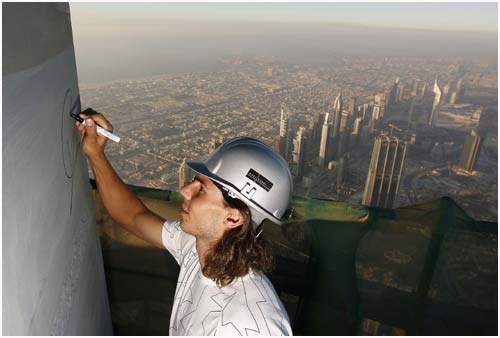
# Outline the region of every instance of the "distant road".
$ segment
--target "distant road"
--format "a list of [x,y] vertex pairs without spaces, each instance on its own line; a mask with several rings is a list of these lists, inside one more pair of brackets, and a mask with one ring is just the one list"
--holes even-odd
[[182,165],[181,164],[181,163],[171,160],[161,155],[155,154],[151,152],[151,149],[147,149],[146,152],[149,155],[153,156],[157,156],[157,158],[159,158],[163,160],[174,164],[178,166]]

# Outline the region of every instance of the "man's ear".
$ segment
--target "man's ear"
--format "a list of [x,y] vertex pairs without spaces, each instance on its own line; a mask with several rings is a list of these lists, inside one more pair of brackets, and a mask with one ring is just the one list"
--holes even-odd
[[235,228],[242,225],[244,222],[244,217],[242,213],[238,209],[234,208],[229,208],[228,207],[226,216],[224,220],[224,224],[229,228]]

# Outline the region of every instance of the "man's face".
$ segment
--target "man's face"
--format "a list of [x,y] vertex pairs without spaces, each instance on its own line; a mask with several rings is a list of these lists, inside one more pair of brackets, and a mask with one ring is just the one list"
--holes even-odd
[[221,238],[227,226],[227,218],[232,209],[225,206],[222,193],[212,181],[205,176],[198,174],[193,181],[181,188],[180,191],[184,198],[182,205],[180,226],[185,232],[195,236],[199,239],[205,240],[211,242]]

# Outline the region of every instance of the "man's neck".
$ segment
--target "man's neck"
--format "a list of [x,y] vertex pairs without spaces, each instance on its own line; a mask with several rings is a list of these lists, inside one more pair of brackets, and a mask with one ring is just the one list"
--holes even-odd
[[208,242],[198,238],[196,240],[196,249],[199,257],[200,265],[202,269],[205,265],[206,258],[207,256],[210,252],[212,248],[212,244]]

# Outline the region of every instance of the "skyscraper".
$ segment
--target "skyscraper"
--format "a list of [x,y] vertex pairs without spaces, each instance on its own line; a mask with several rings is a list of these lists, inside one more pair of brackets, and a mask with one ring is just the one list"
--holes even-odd
[[336,167],[336,186],[337,194],[340,194],[344,185],[344,182],[346,174],[346,162],[347,162],[345,157],[341,157],[338,161]]
[[335,151],[333,159],[338,160],[345,153],[349,151],[349,136],[352,126],[352,122],[353,120],[347,111],[343,111],[342,114],[340,127],[339,138]]
[[355,115],[357,113],[356,108],[357,97],[354,96],[349,99],[348,108],[348,113],[351,115]]
[[412,127],[411,126],[412,121],[414,112],[415,112],[415,108],[417,104],[418,100],[419,99],[415,96],[411,98],[410,106],[408,112],[408,128]]
[[306,128],[301,126],[297,132],[295,137],[293,141],[293,149],[292,158],[293,168],[293,172],[299,180],[303,176],[304,172],[306,155],[306,141],[307,143]]
[[282,108],[281,112],[280,127],[280,135],[279,152],[282,157],[286,160],[290,159],[289,158],[290,136],[291,134],[289,128],[289,117],[287,112],[286,114]]
[[405,84],[403,83],[399,83],[397,87],[397,101],[395,102],[402,102],[404,100],[405,96]]
[[367,128],[368,126],[367,131],[368,129],[370,134],[371,134],[375,132],[375,125],[376,119],[372,118],[368,121]]
[[378,120],[380,117],[380,106],[379,106],[375,104],[373,107],[372,118],[374,120]]
[[419,85],[419,81],[415,79],[413,81],[412,79],[411,92],[410,96],[413,97],[417,96],[418,89]]
[[330,138],[328,141],[328,147],[325,160],[325,164],[337,157],[338,150],[340,139],[341,125],[343,109],[343,100],[342,95],[343,94],[339,93],[331,107],[332,120],[332,124],[330,128]]
[[457,92],[455,91],[453,91],[450,96],[449,103],[452,104],[456,104],[457,94]]
[[450,84],[448,83],[443,87],[441,101],[444,102],[448,102],[450,94]]
[[183,187],[185,184],[191,180],[190,174],[191,174],[190,170],[186,163],[186,159],[184,158],[178,170],[179,189]]
[[341,120],[339,132],[342,133],[349,127],[348,125],[350,118],[350,116],[348,112],[347,111],[343,111],[341,115]]
[[403,172],[407,149],[407,141],[402,141],[397,137],[390,137],[387,135],[378,135],[375,139],[369,168],[362,200],[362,204],[382,207],[387,208],[394,208],[396,205],[397,197]]
[[391,109],[393,106],[397,101],[398,88],[399,80],[399,76],[395,81],[391,88],[389,95],[388,105]]
[[329,118],[329,114],[328,111],[325,115],[324,123],[323,123],[320,142],[319,153],[318,165],[321,167],[325,166],[326,162],[327,150],[329,138],[329,126],[328,122]]
[[421,90],[420,94],[420,98],[423,100],[425,96],[426,90],[426,83],[424,83]]
[[350,135],[349,142],[349,147],[352,149],[358,145],[358,143],[360,136],[362,128],[362,124],[361,123],[362,121],[360,117],[357,117],[354,121],[352,131]]
[[434,94],[435,94],[433,102],[432,109],[430,113],[428,122],[429,126],[433,127],[435,125],[435,121],[437,120],[439,112],[439,108],[441,97],[441,91],[437,83],[437,79],[436,77],[433,89]]
[[339,134],[340,130],[340,125],[342,116],[343,106],[343,102],[342,95],[343,94],[339,93],[335,100],[332,108],[333,118],[333,128],[331,131],[331,137],[333,138],[337,138]]
[[370,113],[369,110],[369,106],[366,102],[364,105],[363,103],[362,113],[362,117],[361,115],[362,120],[365,120],[369,114]]
[[210,141],[209,145],[209,149],[208,153],[210,154],[214,152],[216,148],[223,144],[225,140],[224,136],[219,136],[218,138],[214,138]]
[[319,145],[321,137],[322,123],[321,114],[315,114],[313,118],[310,123],[309,129],[311,130],[310,135],[310,141],[314,146],[314,147],[319,149]]
[[360,134],[360,130],[361,124],[362,119],[359,117],[357,117],[354,121],[352,133],[355,134]]
[[384,116],[386,103],[386,98],[385,94],[376,94],[374,98],[374,111],[376,106],[377,108],[377,115],[376,119],[378,119]]
[[460,158],[459,165],[460,168],[470,173],[473,171],[478,155],[480,146],[481,138],[476,131],[477,130],[472,129],[471,134],[466,137],[463,148]]
[[278,134],[274,139],[273,142],[273,149],[275,152],[279,154],[280,152],[280,139]]
[[456,98],[456,102],[454,103],[462,103],[464,98],[465,91],[465,87],[463,85],[463,80],[461,79],[457,82],[456,87],[456,93],[457,91]]

